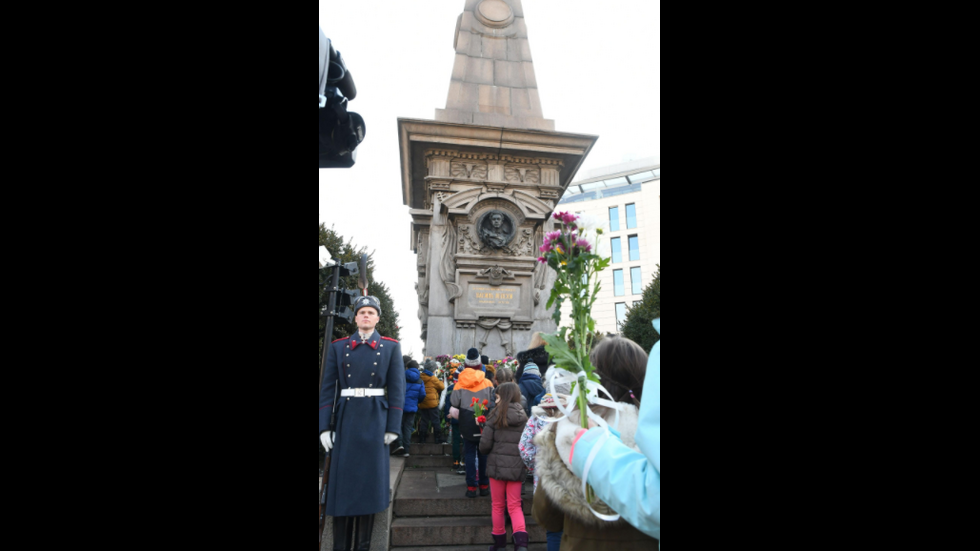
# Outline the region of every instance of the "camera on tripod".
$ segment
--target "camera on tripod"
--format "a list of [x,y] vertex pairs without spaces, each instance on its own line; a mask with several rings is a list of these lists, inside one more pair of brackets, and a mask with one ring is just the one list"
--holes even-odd
[[355,99],[357,93],[353,78],[340,53],[334,49],[332,44],[320,28],[319,36],[319,168],[350,168],[356,163],[356,149],[365,137],[366,129],[364,120],[359,114],[348,111],[348,103]]

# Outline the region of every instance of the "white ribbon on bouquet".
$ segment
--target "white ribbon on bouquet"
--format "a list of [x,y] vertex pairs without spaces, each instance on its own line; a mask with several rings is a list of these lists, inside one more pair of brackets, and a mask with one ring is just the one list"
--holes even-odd
[[[556,366],[551,366],[548,371],[547,385],[563,417],[542,419],[547,423],[554,423],[570,417],[571,413],[579,406],[578,394],[584,386],[587,391],[587,400],[589,404],[598,405],[613,409],[616,413],[615,427],[611,429],[607,421],[587,407],[585,412],[590,419],[597,424],[602,434],[587,459],[584,474],[582,478],[582,492],[586,499],[587,506],[596,517],[604,521],[613,522],[620,520],[620,515],[605,515],[596,511],[588,501],[587,481],[590,470],[599,451],[608,441],[613,432],[619,435],[620,415],[623,405],[615,401],[609,392],[600,384],[588,379],[584,372],[577,374]],[[556,391],[556,386],[563,383],[576,383],[575,391],[569,398],[574,399],[574,406],[568,407],[562,404]],[[600,392],[608,396],[608,400],[600,397]]]

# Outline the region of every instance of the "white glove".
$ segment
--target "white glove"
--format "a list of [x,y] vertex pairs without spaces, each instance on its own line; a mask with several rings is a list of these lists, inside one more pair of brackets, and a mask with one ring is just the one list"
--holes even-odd
[[326,451],[330,452],[333,446],[333,432],[325,432],[320,435],[321,442]]
[[384,438],[384,442],[386,446],[390,445],[396,440],[399,438],[399,435],[394,433],[386,433],[385,437]]

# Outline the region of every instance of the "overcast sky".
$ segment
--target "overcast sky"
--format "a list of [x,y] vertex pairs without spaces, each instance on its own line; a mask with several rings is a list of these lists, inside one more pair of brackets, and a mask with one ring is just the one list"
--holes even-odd
[[[463,9],[464,0],[319,0],[319,25],[344,57],[359,92],[349,108],[365,118],[368,133],[352,170],[319,170],[319,220],[375,254],[376,278],[388,285],[399,313],[403,352],[420,359],[423,347],[416,294],[416,257],[411,249],[409,208],[403,204],[396,118],[434,119],[434,109],[445,107],[454,58],[453,41],[456,21]],[[557,131],[597,135],[601,137],[580,172],[633,159],[661,156],[660,31],[660,0],[522,0],[544,116],[555,121]]]

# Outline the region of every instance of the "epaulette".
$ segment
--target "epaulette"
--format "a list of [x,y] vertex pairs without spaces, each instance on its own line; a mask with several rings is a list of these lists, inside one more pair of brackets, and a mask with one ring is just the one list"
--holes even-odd
[[384,340],[385,340],[397,343],[400,342],[396,340],[391,338],[385,337],[381,337],[383,341]]
[[351,337],[345,337],[336,340],[331,343],[332,344],[334,344],[341,341],[347,340]]

